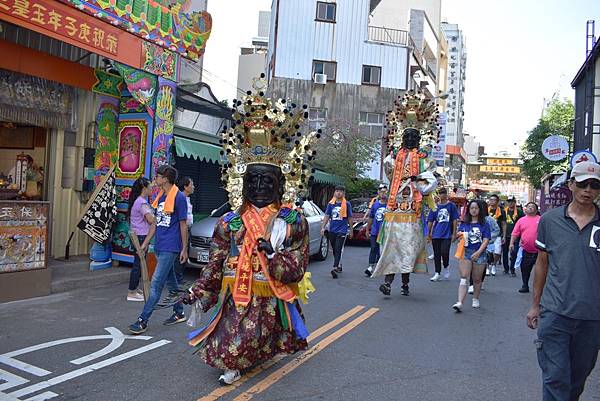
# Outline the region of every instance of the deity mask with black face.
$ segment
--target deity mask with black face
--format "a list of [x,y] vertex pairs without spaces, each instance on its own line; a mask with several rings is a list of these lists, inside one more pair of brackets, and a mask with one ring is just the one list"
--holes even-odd
[[249,164],[244,176],[243,193],[243,198],[250,203],[258,208],[262,208],[274,203],[281,203],[283,192],[284,177],[281,171],[277,166],[265,164]]
[[421,136],[419,130],[412,128],[408,128],[403,131],[402,138],[402,147],[406,149],[415,149],[419,148]]

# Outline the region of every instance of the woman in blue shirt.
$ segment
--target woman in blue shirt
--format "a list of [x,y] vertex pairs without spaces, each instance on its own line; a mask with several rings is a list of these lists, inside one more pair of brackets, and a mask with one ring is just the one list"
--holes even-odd
[[481,289],[481,284],[487,260],[485,251],[491,237],[490,228],[485,219],[487,212],[487,206],[482,200],[471,200],[467,206],[467,213],[464,220],[459,226],[458,231],[462,239],[464,246],[464,256],[459,260],[460,280],[458,291],[458,301],[452,307],[457,312],[461,311],[463,302],[466,296],[469,278],[473,270],[474,291],[472,303],[472,308],[480,308],[479,296]]
[[322,223],[321,235],[324,235],[326,225],[330,222],[329,227],[328,236],[332,246],[334,255],[334,261],[333,268],[330,273],[334,279],[338,279],[338,273],[342,272],[341,258],[346,238],[352,239],[353,235],[352,226],[353,228],[352,217],[352,207],[350,202],[345,199],[345,188],[342,186],[336,186],[334,192],[334,196],[327,206],[324,219]]

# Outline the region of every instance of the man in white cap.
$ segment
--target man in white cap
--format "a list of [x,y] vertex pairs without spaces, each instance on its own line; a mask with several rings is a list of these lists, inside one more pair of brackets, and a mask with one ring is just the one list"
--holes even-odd
[[592,162],[580,162],[573,168],[568,185],[573,195],[572,200],[568,205],[553,209],[543,215],[539,223],[536,244],[539,250],[535,268],[533,302],[527,316],[527,323],[530,328],[538,330],[535,343],[543,380],[543,401],[578,400],[584,389],[585,381],[594,368],[600,348],[600,208],[594,203],[600,194],[600,165]]

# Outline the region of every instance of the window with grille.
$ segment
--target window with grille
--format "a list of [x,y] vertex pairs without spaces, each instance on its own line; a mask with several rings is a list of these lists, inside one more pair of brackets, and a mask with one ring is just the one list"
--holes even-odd
[[380,140],[384,134],[383,125],[384,118],[383,114],[366,112],[359,112],[359,125],[361,134],[366,137],[373,140]]
[[326,120],[327,122],[327,109],[323,108],[309,108],[309,112],[308,121],[309,131],[315,131],[319,129],[324,129],[327,125]]
[[365,65],[363,65],[362,78],[362,84],[369,85],[380,85],[381,79],[381,67]]
[[316,20],[324,22],[335,22],[336,16],[336,3],[329,3],[318,1],[317,4],[316,16]]
[[325,74],[327,77],[327,81],[336,81],[336,74],[337,62],[330,62],[317,60],[313,60],[313,79],[315,74]]

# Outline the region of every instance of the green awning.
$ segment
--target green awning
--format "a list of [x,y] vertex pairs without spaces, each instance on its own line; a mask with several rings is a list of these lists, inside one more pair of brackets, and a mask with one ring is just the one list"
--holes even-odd
[[208,162],[219,163],[221,159],[220,151],[223,149],[218,146],[211,144],[177,136],[174,138],[175,142],[177,156],[190,158]]
[[345,185],[345,181],[344,178],[333,174],[327,173],[323,171],[317,169],[313,175],[315,183],[318,183],[336,185]]

